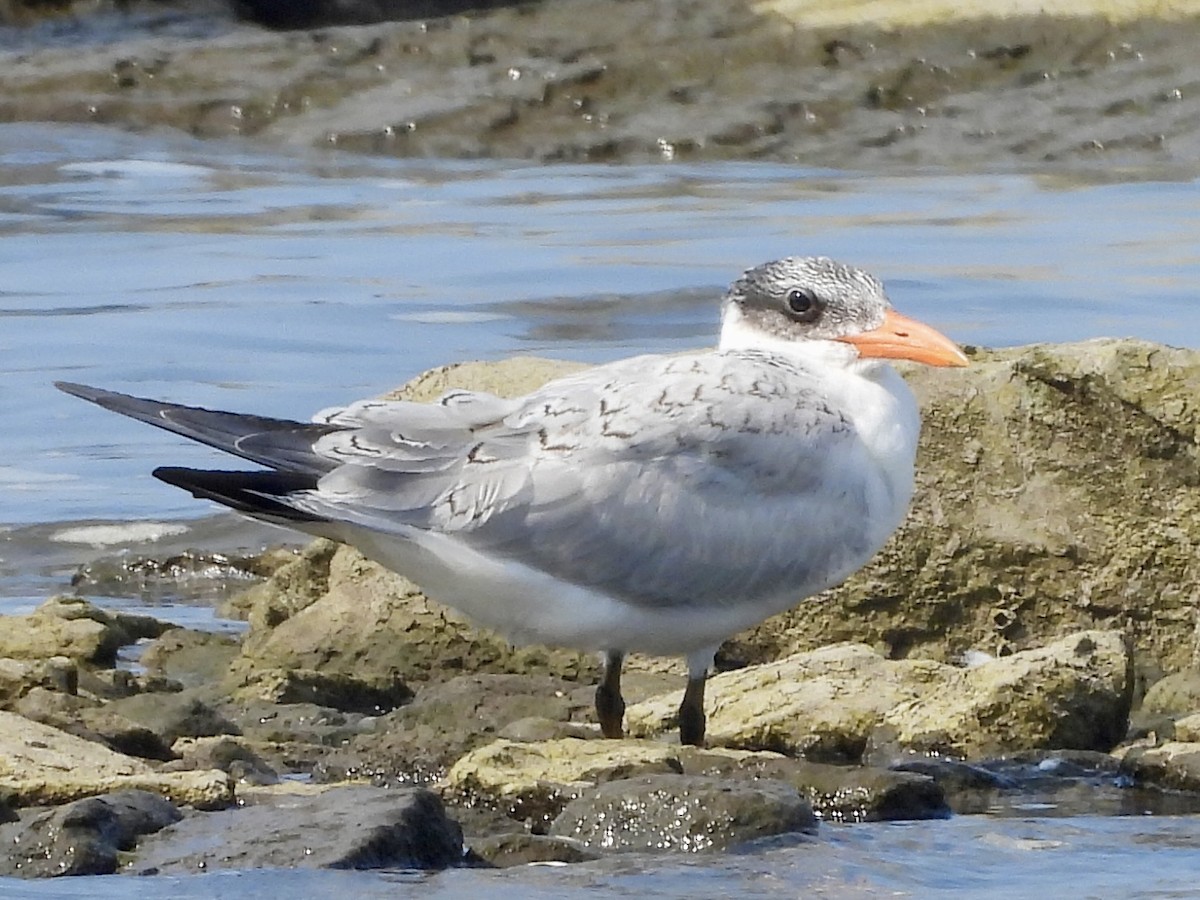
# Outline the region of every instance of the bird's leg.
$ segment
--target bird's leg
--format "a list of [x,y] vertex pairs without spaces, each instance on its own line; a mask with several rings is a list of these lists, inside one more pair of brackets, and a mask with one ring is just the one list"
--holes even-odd
[[605,654],[603,675],[595,693],[595,706],[602,733],[607,738],[623,738],[623,718],[625,710],[625,703],[621,694],[620,679],[624,656],[623,652],[610,650]]
[[681,743],[686,745],[703,746],[705,733],[706,720],[704,708],[704,692],[707,674],[702,674],[697,677],[689,677],[678,715]]
[[704,708],[704,694],[707,675],[715,657],[716,647],[689,654],[687,661],[689,674],[688,681],[678,713],[681,744],[699,746],[703,746],[705,737],[706,719]]

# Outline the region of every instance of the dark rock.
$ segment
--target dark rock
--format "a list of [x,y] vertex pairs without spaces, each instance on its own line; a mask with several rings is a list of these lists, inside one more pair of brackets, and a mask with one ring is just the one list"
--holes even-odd
[[280,779],[275,769],[241,738],[220,736],[203,738],[183,738],[175,743],[174,748],[180,758],[163,770],[194,769],[198,770],[217,769],[226,772],[240,784],[264,785],[277,784]]
[[764,754],[732,754],[686,748],[680,748],[679,759],[685,774],[715,776],[725,779],[772,779],[790,784],[808,801],[819,818],[830,821],[849,822],[942,818],[950,814],[943,789],[932,779],[922,774],[901,772],[876,767],[831,765]]
[[1019,783],[1015,779],[989,770],[983,766],[942,757],[915,757],[890,766],[894,771],[914,773],[930,778],[937,783],[944,793],[948,807],[956,814],[978,814],[988,811],[998,791],[1006,789],[1016,789]]
[[460,864],[463,860],[462,829],[447,816],[439,797],[428,790],[417,788],[392,790],[362,786],[334,788],[311,794],[276,792],[252,794],[244,808],[192,817],[145,843],[134,864],[133,871],[174,873],[267,867],[337,868],[402,868],[435,869]]
[[694,852],[723,849],[763,837],[789,833],[814,833],[818,823],[811,807],[791,785],[767,779],[756,781],[729,781],[715,777],[678,775],[650,775],[604,783],[568,804],[551,825],[550,835],[573,838],[591,849]]
[[217,682],[223,677],[239,651],[240,641],[233,636],[173,627],[146,646],[139,660],[148,672],[177,681],[182,685],[188,687]]
[[0,851],[0,874],[28,877],[111,874],[117,870],[119,853],[131,850],[140,836],[154,833],[182,818],[182,814],[168,801],[153,793],[136,789],[76,801],[39,815]]
[[200,737],[239,733],[237,726],[203,700],[194,689],[177,693],[159,693],[139,694],[110,702],[106,708],[108,712],[118,714],[149,729],[160,736],[168,746],[181,737]]
[[599,858],[601,854],[588,848],[578,841],[563,837],[525,833],[499,834],[469,842],[470,850],[474,857],[491,866],[504,867],[550,862],[577,863]]
[[414,694],[406,683],[397,677],[366,680],[346,673],[292,668],[257,671],[247,677],[241,696],[250,695],[279,704],[313,704],[345,711],[374,715],[386,713],[408,702]]
[[532,0],[232,0],[233,8],[241,18],[275,29],[306,29],[340,25],[361,25],[387,21],[433,18],[532,2]]
[[548,676],[488,675],[462,675],[443,683],[424,686],[412,703],[378,719],[373,733],[359,735],[327,757],[314,775],[330,780],[370,777],[378,784],[417,784],[439,779],[450,765],[468,751],[494,739],[508,723],[537,715],[564,722],[578,706],[567,695],[576,685]]

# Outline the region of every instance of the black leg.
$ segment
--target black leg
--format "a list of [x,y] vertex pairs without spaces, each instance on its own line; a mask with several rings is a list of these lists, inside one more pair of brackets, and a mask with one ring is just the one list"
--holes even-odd
[[620,738],[624,737],[623,726],[623,718],[625,710],[625,703],[621,694],[620,680],[624,654],[618,651],[608,651],[605,656],[605,662],[602,678],[595,691],[595,706],[602,733],[607,738]]
[[705,734],[706,720],[704,709],[704,694],[706,674],[689,677],[678,715],[681,743],[686,745],[703,746]]

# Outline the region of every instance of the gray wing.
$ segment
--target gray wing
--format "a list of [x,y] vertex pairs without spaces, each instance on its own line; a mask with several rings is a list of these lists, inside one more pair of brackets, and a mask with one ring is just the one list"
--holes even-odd
[[557,380],[517,402],[460,392],[434,405],[375,402],[356,405],[327,420],[343,428],[317,440],[315,452],[339,465],[320,479],[318,490],[292,501],[305,512],[383,532],[417,528],[447,532],[477,548],[508,557],[566,580],[646,603],[725,602],[782,591],[809,592],[843,576],[875,548],[863,546],[867,500],[861,472],[868,468],[864,448],[846,418],[823,402],[808,374],[770,356],[719,353],[676,357],[640,357]]

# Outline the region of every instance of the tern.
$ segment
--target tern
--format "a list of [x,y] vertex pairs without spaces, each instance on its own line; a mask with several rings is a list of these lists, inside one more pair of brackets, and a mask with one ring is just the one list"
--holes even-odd
[[968,359],[947,336],[893,310],[881,282],[865,271],[824,257],[787,257],[748,269],[727,289],[718,345],[714,351],[627,358],[557,379],[518,399],[455,389],[431,404],[371,398],[320,414],[308,423],[177,405],[69,383],[56,384],[68,393],[264,466],[249,472],[160,467],[155,477],[250,516],[346,543],[418,584],[429,595],[519,643],[539,643],[600,652],[605,664],[594,702],[603,736],[623,736],[622,663],[627,652],[685,656],[689,676],[677,719],[682,743],[701,745],[705,737],[704,684],[721,641],[841,582],[870,560],[901,522],[911,499],[920,420],[916,401],[889,359],[906,359],[934,366],[965,366]]

